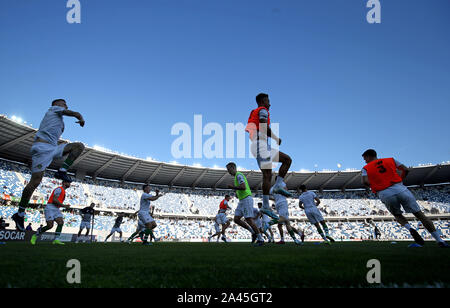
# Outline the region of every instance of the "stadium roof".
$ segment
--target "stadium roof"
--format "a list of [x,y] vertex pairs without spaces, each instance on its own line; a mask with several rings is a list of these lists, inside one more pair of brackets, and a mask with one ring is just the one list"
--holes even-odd
[[[225,189],[234,181],[225,169],[218,169],[180,165],[168,163],[146,160],[86,147],[85,151],[74,163],[69,171],[73,172],[78,171],[78,176],[88,175],[92,177],[131,182],[194,188],[204,188]],[[31,163],[30,149],[33,142],[36,129],[12,120],[0,114],[0,158],[6,159],[27,164]],[[285,181],[290,190],[295,190],[304,183],[311,190],[359,189],[363,188],[360,178],[360,171],[333,171],[323,172],[290,172],[286,177]],[[450,164],[413,167],[405,182],[407,186],[418,185],[446,183],[450,182]],[[260,189],[262,181],[261,171],[243,171],[252,189]],[[60,162],[52,162],[51,169],[57,169]],[[61,144],[69,141],[61,140]]]

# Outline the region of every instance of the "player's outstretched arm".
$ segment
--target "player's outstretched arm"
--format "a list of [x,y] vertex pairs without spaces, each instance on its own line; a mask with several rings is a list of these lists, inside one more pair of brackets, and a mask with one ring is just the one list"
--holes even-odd
[[85,121],[82,115],[78,112],[77,112],[70,110],[64,110],[62,114],[66,116],[73,117],[77,118],[79,120],[75,123],[79,123],[81,127],[84,127],[85,123]]
[[319,206],[321,202],[319,198],[317,197],[314,198],[314,199],[316,202],[316,207],[318,207]]
[[158,200],[162,195],[163,197],[163,194],[160,194],[159,190],[156,190],[156,195],[148,198],[146,200],[154,201]]
[[299,207],[302,209],[304,209],[303,202],[301,201],[299,201]]

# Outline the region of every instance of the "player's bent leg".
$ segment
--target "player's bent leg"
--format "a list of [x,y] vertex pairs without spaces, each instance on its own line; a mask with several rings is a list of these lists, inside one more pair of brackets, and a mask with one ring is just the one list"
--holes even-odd
[[290,220],[288,219],[286,219],[285,224],[287,231],[293,240],[295,244],[299,245],[303,245],[301,244],[303,243],[296,238],[295,233],[293,229],[290,224]]
[[277,226],[280,234],[280,241],[276,243],[279,244],[285,244],[284,237],[283,224],[279,223],[281,224],[277,224],[279,225]]
[[439,233],[436,229],[432,221],[427,217],[426,218],[425,214],[421,211],[412,214],[417,218],[417,219],[421,221],[423,225],[436,241],[440,247],[448,247],[449,245],[441,238]]
[[[77,158],[81,155],[85,148],[84,144],[79,142],[75,142],[77,143],[71,143],[65,146],[64,148],[63,155],[68,155],[67,159],[68,159],[73,162]],[[67,166],[70,167],[71,165]]]
[[316,228],[318,232],[325,242],[325,243],[329,244],[329,242],[325,235],[325,234],[320,226],[319,222],[315,222],[317,223],[314,223],[314,225]]
[[260,231],[259,233],[259,229],[254,222],[253,218],[249,217],[246,217],[245,220],[247,224],[251,227],[253,231],[255,236],[256,236],[256,243],[259,247],[260,246],[264,244],[264,241],[262,237]]
[[262,207],[260,211],[270,217],[277,220],[279,219],[278,215],[275,214],[270,207],[270,192],[272,176],[272,170],[270,169],[262,169],[263,179],[262,187],[263,193],[263,203]]
[[320,220],[320,224],[321,224],[324,231],[325,231],[325,235],[328,240],[330,240],[330,242],[334,243],[335,241],[329,234],[329,230],[327,225],[325,221],[326,220],[322,220],[321,222]]
[[46,226],[42,227],[43,228],[38,228],[37,232],[33,235],[30,241],[32,245],[36,245],[35,244],[37,240],[41,235],[47,231],[52,229],[54,225],[54,221],[52,220],[48,220],[50,221],[46,221]]
[[152,231],[156,226],[156,222],[154,221],[152,221],[145,224],[145,226],[146,228],[144,232],[145,234],[144,238],[143,245],[151,245],[151,243],[147,241],[149,236],[153,236],[153,231]]
[[284,179],[287,174],[292,163],[292,160],[290,156],[282,152],[279,152],[279,162],[282,164],[279,170],[279,172],[278,176]]
[[67,174],[67,170],[71,167],[74,161],[81,155],[85,148],[84,144],[78,142],[76,143],[71,143],[65,146],[63,152],[62,151],[62,156],[68,155],[67,157],[60,168],[56,174],[55,172],[55,178],[63,180],[68,180],[70,179]]
[[415,229],[409,224],[407,219],[401,214],[394,214],[395,219],[399,222],[399,224],[407,229],[410,233],[416,243],[422,246],[426,243],[424,241],[423,239]]

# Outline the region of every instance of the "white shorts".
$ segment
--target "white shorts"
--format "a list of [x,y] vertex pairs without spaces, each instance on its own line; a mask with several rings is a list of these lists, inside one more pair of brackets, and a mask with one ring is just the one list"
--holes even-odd
[[84,221],[82,221],[80,225],[80,229],[84,229],[85,228],[89,230],[90,230],[91,226],[90,222]]
[[154,222],[154,220],[148,212],[139,212],[138,215],[139,220],[145,225],[149,223]]
[[118,228],[114,228],[114,226],[111,230],[110,234],[111,232],[111,234],[115,232],[122,233],[122,231],[120,227]]
[[63,156],[64,149],[67,144],[61,144],[56,146],[46,143],[40,142],[36,142],[31,146],[32,165],[31,169],[32,173],[42,172],[51,164],[54,159],[58,158],[62,158]]
[[324,219],[321,213],[318,209],[310,209],[312,210],[305,211],[305,213],[307,217],[311,224],[315,224],[324,220]]
[[216,215],[216,220],[218,224],[226,224],[228,221],[228,219],[225,213],[220,213]]
[[47,204],[45,207],[44,212],[46,221],[53,221],[58,218],[63,218],[63,214],[60,212],[59,208],[52,204]]
[[273,169],[273,162],[279,162],[279,151],[275,149],[272,149],[270,145],[268,144],[267,139],[256,138],[256,139],[252,141],[250,149],[252,154],[257,160],[260,169]]
[[216,233],[217,233],[221,232],[220,225],[216,222],[214,225],[214,226]]
[[389,212],[394,215],[398,215],[402,214],[401,206],[406,213],[416,213],[421,210],[413,194],[408,190],[402,192],[392,196],[385,198],[381,200],[385,205]]
[[247,218],[253,218],[253,200],[252,196],[248,196],[242,200],[240,200],[237,207],[235,211],[235,216],[237,216]]
[[284,202],[276,204],[276,208],[278,215],[288,220],[289,218],[288,204],[287,202]]

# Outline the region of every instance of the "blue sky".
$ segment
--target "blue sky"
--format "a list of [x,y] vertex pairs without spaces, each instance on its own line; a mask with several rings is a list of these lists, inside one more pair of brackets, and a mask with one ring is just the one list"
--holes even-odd
[[[260,92],[270,93],[272,122],[279,122],[283,143],[280,149],[293,157],[292,170],[314,170],[346,168],[362,168],[361,152],[373,147],[383,156],[394,156],[407,165],[442,162],[450,159],[449,123],[450,105],[450,2],[445,0],[382,1],[381,24],[367,24],[365,0],[282,1],[226,0],[160,0],[82,0],[82,24],[67,24],[66,19],[66,0],[31,1],[19,0],[0,0],[0,113],[20,116],[36,128],[53,98],[66,98],[70,108],[83,113],[87,124],[83,129],[67,118],[64,138],[101,146],[144,158],[150,156],[160,161],[174,161],[170,146],[177,136],[171,136],[171,128],[177,121],[193,125],[194,114],[202,114],[204,123],[246,122],[250,110],[256,107],[254,96]],[[181,164],[200,164],[207,167],[224,166],[228,159],[176,159]],[[255,159],[237,159],[237,164],[248,169],[257,169]]]

